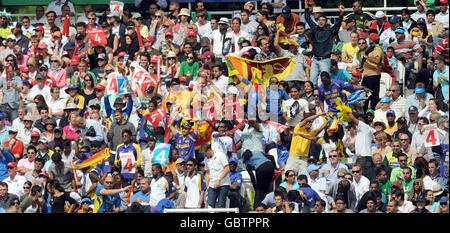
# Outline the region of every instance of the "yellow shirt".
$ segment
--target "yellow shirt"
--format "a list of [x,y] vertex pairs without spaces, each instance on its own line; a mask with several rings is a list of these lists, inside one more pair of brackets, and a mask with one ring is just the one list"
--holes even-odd
[[351,43],[352,42],[347,42],[349,43],[345,43],[342,48],[342,53],[346,53],[348,58],[352,60],[353,60],[354,55],[356,54],[358,50],[359,50],[358,45],[353,46]]
[[[303,137],[299,136],[293,136],[292,139],[290,150],[290,155],[302,157],[308,157],[311,141]],[[299,133],[305,135],[311,136],[315,136],[316,134],[316,130],[309,130],[302,128],[299,127],[299,123],[294,129],[294,133]]]
[[386,130],[385,128],[384,132],[390,135],[391,137],[397,130],[398,132],[398,128],[397,121],[391,128],[388,123],[387,125],[386,123]]

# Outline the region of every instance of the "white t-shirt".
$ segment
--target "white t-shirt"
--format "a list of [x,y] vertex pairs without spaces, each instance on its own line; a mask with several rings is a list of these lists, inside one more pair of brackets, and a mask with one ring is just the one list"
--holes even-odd
[[51,108],[52,113],[63,111],[64,111],[65,105],[67,101],[66,99],[59,98],[58,100],[54,101],[51,99],[47,102],[49,107]]
[[[223,56],[222,52],[223,48],[223,36],[218,28],[211,33],[211,36],[213,40],[213,51],[212,51],[216,57],[218,56],[222,57]],[[231,40],[229,41],[232,42],[232,32],[226,32],[225,37],[225,39]],[[232,52],[230,46],[230,50],[227,52]]]
[[12,181],[10,176],[9,176],[5,179],[2,181],[8,184],[8,193],[11,193],[16,195],[20,197],[21,196],[23,195],[23,186],[26,181],[26,179],[22,176],[17,173],[14,179]]
[[372,140],[372,128],[368,125],[361,121],[359,121],[359,123],[356,128],[357,132],[356,138],[355,141],[355,155],[358,156],[372,156],[371,146]]
[[186,176],[185,179],[186,202],[185,207],[188,208],[197,208],[201,195],[202,188],[205,188],[203,182],[202,182],[204,178],[202,177],[201,173],[197,173],[192,176],[193,177]]
[[153,156],[153,150],[149,149],[151,148],[147,148],[143,150],[141,154],[142,158],[142,164],[144,167],[144,176],[147,177],[151,177],[152,175],[152,167],[151,160]]
[[362,175],[359,182],[356,182],[355,178],[353,178],[353,184],[355,188],[355,190],[357,202],[359,202],[359,201],[365,192],[369,191],[370,182],[369,179],[363,176]]
[[208,35],[212,32],[211,26],[209,21],[208,21],[203,25],[202,25],[198,22],[194,23],[197,25],[198,30],[198,34],[202,37],[204,37]]
[[303,112],[309,112],[309,107],[308,102],[304,99],[298,99],[296,100],[292,98],[291,99],[285,100],[282,105],[283,107],[283,112],[286,112],[288,117],[292,117],[293,118],[290,122],[286,123],[290,126],[294,127],[303,120],[304,116],[303,117]]
[[[228,164],[228,161],[227,156],[223,153],[219,151],[214,151],[214,156],[211,158],[206,158],[205,161],[205,167],[206,171],[209,171],[209,175],[210,179],[209,183],[209,187],[214,188],[216,181],[218,181],[224,170],[225,166],[229,165]],[[228,175],[226,175],[224,179],[220,182],[220,186],[230,185],[230,179]]]
[[[214,151],[218,151],[225,154],[230,151],[231,153],[232,147],[232,138],[228,136],[223,136],[219,137],[212,137],[211,144],[211,146]],[[215,132],[211,135],[214,135],[218,133],[219,132]]]

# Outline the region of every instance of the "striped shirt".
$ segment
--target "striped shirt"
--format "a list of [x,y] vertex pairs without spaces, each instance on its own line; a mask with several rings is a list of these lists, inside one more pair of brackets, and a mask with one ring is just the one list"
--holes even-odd
[[441,55],[444,56],[445,59],[448,59],[449,55],[449,38],[447,37],[446,39],[439,42],[436,47],[434,51],[433,52],[433,56],[436,57],[437,55]]
[[396,58],[399,59],[401,58],[410,59],[414,57],[418,57],[423,51],[422,47],[418,44],[413,41],[409,40],[404,40],[400,42],[396,41],[390,44],[394,49],[394,53]]

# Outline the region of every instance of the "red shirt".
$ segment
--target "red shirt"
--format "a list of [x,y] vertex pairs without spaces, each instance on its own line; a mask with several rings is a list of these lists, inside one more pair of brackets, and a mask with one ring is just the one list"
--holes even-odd
[[[19,159],[22,158],[23,151],[24,149],[24,145],[22,141],[18,140],[16,140],[16,142],[14,146],[9,152],[13,155],[17,154],[19,155]],[[5,144],[2,145],[9,146],[10,141],[9,140],[3,143]]]

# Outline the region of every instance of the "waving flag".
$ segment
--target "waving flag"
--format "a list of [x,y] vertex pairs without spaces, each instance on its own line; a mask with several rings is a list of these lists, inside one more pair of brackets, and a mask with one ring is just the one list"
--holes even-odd
[[[246,79],[251,80],[255,75],[252,73],[255,71],[261,71],[261,80],[263,80],[264,85],[267,86],[269,85],[269,78],[276,77],[280,81],[286,77],[292,72],[295,65],[295,61],[293,58],[287,57],[278,58],[266,61],[256,61],[250,60],[243,58],[229,55],[227,58],[226,63],[228,70],[229,76],[233,76],[239,74]],[[257,68],[252,70],[252,67]]]
[[84,160],[81,160],[77,161],[73,167],[73,169],[75,169],[80,170],[86,168],[90,168],[87,170],[92,170],[96,166],[104,161],[110,157],[110,150],[109,148],[105,148],[105,149],[95,154]]
[[266,123],[275,127],[280,134],[285,130],[289,128],[289,126],[277,123],[277,122],[270,121],[266,121]]

